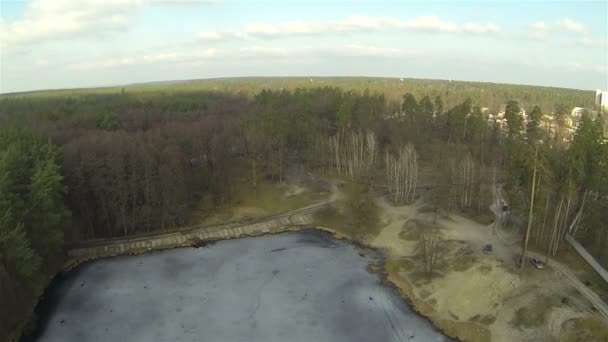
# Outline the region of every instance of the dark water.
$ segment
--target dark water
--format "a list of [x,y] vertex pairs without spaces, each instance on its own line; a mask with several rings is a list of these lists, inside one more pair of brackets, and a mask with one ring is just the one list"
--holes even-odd
[[223,241],[205,248],[187,248],[157,252],[139,256],[129,256],[104,259],[87,264],[68,274],[49,295],[42,319],[38,341],[82,341],[294,341],[448,341],[446,337],[439,333],[425,320],[410,310],[392,289],[383,285],[379,275],[368,272],[368,264],[380,261],[373,252],[333,238],[325,234],[311,231]]

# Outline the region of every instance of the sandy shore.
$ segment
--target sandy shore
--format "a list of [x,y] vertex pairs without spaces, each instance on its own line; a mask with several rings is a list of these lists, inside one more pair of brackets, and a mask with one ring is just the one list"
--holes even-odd
[[[500,239],[492,225],[484,225],[455,214],[439,216],[435,224],[442,236],[441,249],[435,272],[429,277],[424,274],[417,238],[407,234],[410,229],[427,229],[434,224],[432,215],[424,212],[422,203],[396,207],[381,198],[376,201],[381,211],[382,227],[378,235],[366,241],[370,246],[384,250],[388,257],[387,266],[388,280],[398,286],[419,312],[428,317],[442,330],[451,336],[466,341],[496,341],[500,342],[523,341],[604,341],[608,336],[608,324],[592,309],[587,301],[567,282],[551,269],[537,270],[528,266],[522,275],[516,268],[514,262],[520,244],[503,242],[518,239]],[[483,245],[492,243],[494,250],[492,255],[482,254]],[[604,329],[594,329],[605,323]]]

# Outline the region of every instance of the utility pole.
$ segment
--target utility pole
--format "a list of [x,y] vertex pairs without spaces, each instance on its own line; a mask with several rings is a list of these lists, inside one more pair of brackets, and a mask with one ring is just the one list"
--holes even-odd
[[525,256],[527,248],[529,237],[530,232],[532,224],[535,193],[536,185],[537,158],[538,154],[538,142],[535,147],[534,168],[533,174],[531,194],[530,205],[528,220],[527,228],[524,240],[520,267],[520,271],[524,271],[523,270],[525,263]]

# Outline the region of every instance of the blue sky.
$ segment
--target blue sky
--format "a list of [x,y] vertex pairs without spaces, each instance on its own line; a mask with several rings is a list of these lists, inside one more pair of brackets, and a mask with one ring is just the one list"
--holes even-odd
[[0,0],[0,92],[124,84],[139,82],[216,77],[309,75],[322,76],[379,76],[448,79],[541,85],[585,89],[608,88],[608,6],[606,1],[574,2],[552,1],[343,1],[148,0]]

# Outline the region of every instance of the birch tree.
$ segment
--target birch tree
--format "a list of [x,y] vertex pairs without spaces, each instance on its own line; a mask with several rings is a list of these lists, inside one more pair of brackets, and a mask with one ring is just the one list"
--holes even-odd
[[340,130],[337,134],[329,138],[329,143],[332,154],[334,157],[335,167],[338,174],[347,176],[352,179],[363,179],[372,180],[374,171],[377,153],[377,145],[375,136],[373,132],[352,131],[348,133]]
[[460,174],[461,178],[460,191],[460,206],[462,209],[466,209],[470,208],[473,202],[474,189],[475,171],[475,163],[469,152],[465,157],[460,164]]
[[415,148],[410,144],[399,148],[397,155],[393,155],[388,150],[385,155],[385,164],[387,176],[387,182],[391,200],[396,204],[402,204],[410,202],[414,200],[418,174],[418,157]]

